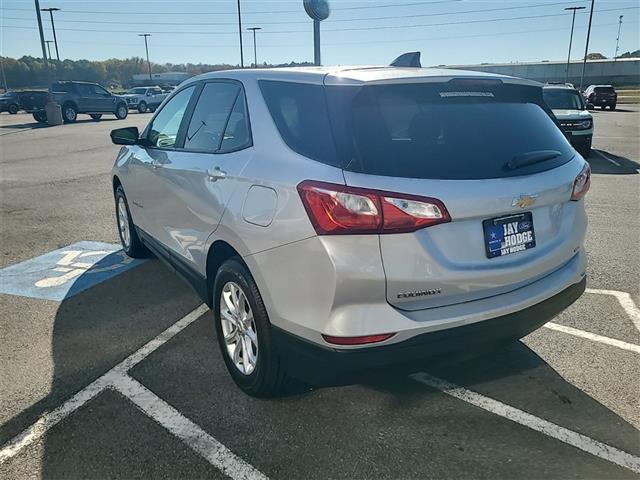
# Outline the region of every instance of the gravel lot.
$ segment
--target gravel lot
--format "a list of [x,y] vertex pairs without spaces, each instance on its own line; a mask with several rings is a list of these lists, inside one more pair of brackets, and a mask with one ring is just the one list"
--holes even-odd
[[[589,159],[594,173],[587,204],[590,222],[586,246],[589,258],[588,293],[546,327],[510,347],[467,363],[420,366],[423,375],[413,376],[406,368],[364,373],[355,385],[311,389],[300,385],[284,398],[260,401],[243,395],[230,381],[217,348],[211,313],[201,308],[197,296],[157,260],[150,260],[60,302],[0,293],[0,366],[0,478],[224,478],[398,478],[638,478],[640,474],[640,177],[640,108],[625,104],[617,111],[595,111],[595,149]],[[109,173],[117,150],[109,141],[109,130],[122,126],[143,126],[151,116],[132,113],[125,122],[109,118],[49,128],[34,125],[30,114],[0,115],[1,268],[83,241],[117,242]],[[144,345],[173,325],[152,347]]]

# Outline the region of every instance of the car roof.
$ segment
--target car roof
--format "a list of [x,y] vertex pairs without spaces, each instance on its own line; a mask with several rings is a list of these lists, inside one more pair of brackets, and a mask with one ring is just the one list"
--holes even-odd
[[339,85],[379,84],[447,81],[453,78],[499,79],[506,83],[515,83],[529,85],[541,86],[540,83],[530,80],[496,74],[482,72],[436,68],[422,68],[375,66],[350,66],[328,67],[323,66],[319,67],[289,67],[258,69],[229,70],[212,72],[193,77],[184,84],[195,81],[219,78],[227,78],[241,80],[274,80],[304,83]]

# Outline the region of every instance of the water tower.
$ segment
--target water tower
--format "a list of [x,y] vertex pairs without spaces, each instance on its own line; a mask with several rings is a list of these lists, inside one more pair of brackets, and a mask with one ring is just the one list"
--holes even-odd
[[330,11],[328,0],[303,0],[304,9],[309,16],[313,19],[314,27],[314,64],[318,66],[321,64],[320,41],[320,22],[329,17]]

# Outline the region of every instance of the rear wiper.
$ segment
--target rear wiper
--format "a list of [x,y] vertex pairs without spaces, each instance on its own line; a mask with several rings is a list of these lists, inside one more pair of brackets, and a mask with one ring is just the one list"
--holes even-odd
[[526,166],[546,161],[563,155],[560,151],[552,150],[541,150],[539,151],[534,151],[514,156],[506,165],[508,169],[517,169]]

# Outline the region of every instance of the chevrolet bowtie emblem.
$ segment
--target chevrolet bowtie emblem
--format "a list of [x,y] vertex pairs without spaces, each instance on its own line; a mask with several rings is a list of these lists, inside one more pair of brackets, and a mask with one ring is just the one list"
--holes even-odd
[[527,208],[535,204],[538,195],[521,195],[521,196],[514,198],[512,202],[512,207]]

